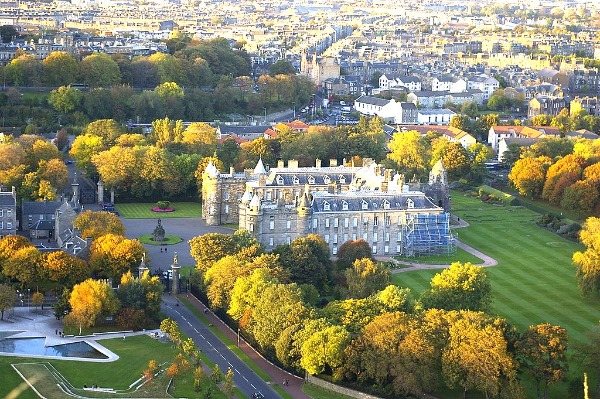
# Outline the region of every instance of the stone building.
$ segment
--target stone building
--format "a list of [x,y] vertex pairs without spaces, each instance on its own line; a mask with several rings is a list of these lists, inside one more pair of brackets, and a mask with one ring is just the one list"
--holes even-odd
[[0,238],[10,235],[15,235],[18,226],[17,217],[17,201],[15,187],[10,190],[5,190],[1,184],[0,187]]
[[363,167],[339,166],[335,160],[330,161],[330,166],[323,167],[318,159],[315,167],[298,167],[297,161],[290,160],[285,168],[282,161],[267,173],[261,160],[253,170],[237,174],[232,171],[228,174],[220,174],[213,164],[209,164],[203,176],[203,216],[209,225],[237,223],[240,228],[247,229],[267,250],[311,233],[321,234],[335,255],[340,244],[350,239],[363,238],[371,244],[374,253],[386,255],[450,252],[454,250],[454,239],[449,227],[450,199],[446,172],[440,160],[434,167],[428,183],[405,183],[404,177],[369,160],[365,160]]

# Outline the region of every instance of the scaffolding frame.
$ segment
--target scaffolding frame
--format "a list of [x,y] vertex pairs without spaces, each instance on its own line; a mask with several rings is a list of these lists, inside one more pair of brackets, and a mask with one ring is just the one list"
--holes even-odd
[[450,213],[443,213],[441,214],[406,214],[406,222],[402,227],[402,255],[410,257],[429,255],[452,255],[456,253],[456,236],[450,229]]

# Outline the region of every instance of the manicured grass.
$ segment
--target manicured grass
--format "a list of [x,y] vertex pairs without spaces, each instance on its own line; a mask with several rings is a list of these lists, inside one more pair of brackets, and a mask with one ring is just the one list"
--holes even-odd
[[156,203],[119,203],[115,204],[115,207],[124,218],[131,219],[157,219],[176,218],[201,217],[201,206],[199,203],[189,202],[174,202],[169,205],[176,210],[172,212],[153,212],[151,208],[156,207]]
[[394,258],[400,261],[425,264],[441,265],[450,264],[454,262],[461,262],[463,263],[470,262],[473,264],[480,264],[484,261],[466,251],[460,248],[457,248],[456,254],[450,255],[430,255],[414,257],[409,257],[395,256]]
[[[494,298],[492,311],[506,318],[522,330],[530,325],[545,322],[560,325],[568,329],[571,342],[581,342],[584,338],[585,333],[594,327],[600,319],[600,301],[582,298],[576,281],[575,272],[571,259],[574,252],[583,249],[581,245],[564,239],[540,228],[534,224],[540,216],[527,209],[519,207],[497,207],[485,204],[478,200],[454,192],[452,198],[453,212],[471,224],[467,228],[460,228],[460,240],[495,258],[500,264],[487,269],[490,276]],[[429,281],[436,271],[424,270],[401,273],[393,277],[399,285],[410,287],[417,293],[429,287]]]
[[152,234],[148,234],[138,237],[138,240],[144,244],[155,245],[171,245],[176,244],[182,241],[183,240],[179,237],[171,235],[165,235],[165,240],[163,241],[154,241],[152,240],[153,236]]
[[[452,199],[453,213],[470,223],[469,227],[459,229],[460,240],[496,259],[500,264],[487,269],[492,286],[493,300],[491,312],[505,318],[521,331],[531,325],[547,322],[564,327],[568,330],[570,346],[585,341],[585,334],[598,324],[600,317],[600,300],[583,298],[576,282],[575,269],[571,259],[574,252],[583,249],[582,245],[564,239],[536,226],[535,222],[541,216],[523,207],[499,207],[483,203],[477,199],[453,192]],[[431,278],[439,271],[423,270],[394,274],[393,281],[398,285],[411,288],[416,295],[429,287]]]

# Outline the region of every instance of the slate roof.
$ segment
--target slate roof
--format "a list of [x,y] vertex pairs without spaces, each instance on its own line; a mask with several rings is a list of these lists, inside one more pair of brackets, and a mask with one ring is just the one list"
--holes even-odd
[[[345,191],[341,193],[331,194],[323,191],[312,193],[312,200],[311,205],[314,212],[327,212],[324,207],[328,204],[331,212],[346,211],[345,205],[348,212],[365,211],[377,211],[383,209],[395,210],[424,209],[442,209],[434,204],[424,193],[420,192],[392,193],[368,191]],[[411,200],[413,205],[409,207]]]
[[22,212],[24,216],[27,215],[52,214],[63,204],[59,201],[41,201],[43,202],[35,201],[22,201]]
[[345,181],[341,184],[347,184],[351,183],[353,176],[360,168],[358,167],[327,167],[315,168],[272,168],[266,182],[268,186],[296,186],[308,184],[311,185],[326,185],[332,182]]
[[355,103],[361,103],[379,106],[384,106],[386,105],[391,101],[375,97],[363,95],[359,97],[359,98],[355,100]]
[[0,206],[8,207],[12,206],[16,206],[16,201],[11,190],[8,192],[0,192]]
[[52,220],[39,220],[30,227],[30,230],[53,230],[55,227],[55,222]]

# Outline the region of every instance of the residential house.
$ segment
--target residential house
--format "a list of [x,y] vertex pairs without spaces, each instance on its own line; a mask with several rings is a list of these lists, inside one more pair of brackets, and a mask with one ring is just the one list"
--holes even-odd
[[481,105],[484,103],[483,96],[483,92],[477,89],[468,90],[463,92],[457,93],[449,93],[446,97],[446,102],[450,102],[457,105],[462,105],[469,102],[474,102],[479,105]]
[[410,126],[402,126],[400,131],[407,131],[414,130],[418,132],[423,136],[432,131],[438,133],[447,139],[451,142],[455,142],[460,143],[463,147],[467,148],[476,143],[476,139],[468,133],[460,129],[453,127],[448,126],[432,125],[414,125]]
[[541,114],[545,115],[549,115],[556,116],[563,109],[567,106],[565,98],[561,97],[545,96],[537,96],[529,101],[528,106],[528,117],[531,118]]
[[[54,238],[54,225],[56,210],[62,205],[62,201],[22,201],[21,206],[22,219],[21,220],[21,229],[28,234],[32,231],[32,238]],[[48,222],[46,223],[39,223],[41,222]]]
[[254,125],[246,126],[230,125],[220,124],[216,129],[215,133],[218,140],[223,140],[229,137],[237,137],[245,141],[250,141],[254,140],[258,138],[264,137],[265,131],[270,127],[266,125]]
[[439,75],[441,76],[434,77],[431,81],[432,87],[432,91],[446,91],[452,93],[459,93],[463,92],[467,90],[467,81],[461,78],[450,76],[452,75]]
[[504,162],[504,154],[509,150],[511,146],[516,145],[520,148],[523,147],[529,147],[537,142],[539,139],[535,138],[511,137],[507,138],[503,138],[499,141],[498,146],[498,156],[497,160],[500,162]]
[[541,83],[548,83],[556,85],[563,87],[569,87],[569,83],[570,81],[568,75],[564,73],[558,71],[552,68],[545,68],[537,72],[537,76]]
[[411,92],[415,91],[419,91],[422,89],[422,85],[421,81],[418,77],[405,75],[406,74],[396,74],[388,73],[382,75],[379,79],[379,88],[383,90],[389,90],[393,88],[403,88]]
[[489,131],[488,138],[488,142],[491,146],[493,150],[497,152],[499,161],[502,161],[502,153],[499,148],[499,143],[502,139],[513,138],[525,138],[538,139],[548,137],[560,137],[560,132],[558,128],[549,126],[538,126],[534,127],[524,126],[492,126]]
[[478,89],[482,91],[484,100],[488,100],[494,92],[496,90],[499,88],[499,84],[498,80],[493,77],[490,77],[486,75],[479,75],[469,78],[467,84],[467,90]]
[[417,123],[425,125],[448,125],[451,119],[456,113],[448,109],[422,109],[418,110],[418,114]]
[[0,238],[10,235],[15,235],[18,226],[17,217],[17,204],[16,193],[14,185],[10,191],[6,190],[0,185]]
[[354,108],[363,115],[375,116],[379,116],[386,122],[398,124],[412,124],[417,123],[418,117],[417,108],[414,103],[406,102],[397,102],[393,99],[387,100],[369,96],[361,96],[354,102]]
[[600,102],[598,97],[589,97],[576,97],[571,101],[570,106],[570,111],[571,115],[581,110],[586,111],[590,115],[600,117]]
[[449,92],[422,91],[421,91],[419,92],[415,92],[407,94],[407,101],[412,102],[416,105],[425,108],[441,108],[447,101],[447,96]]

